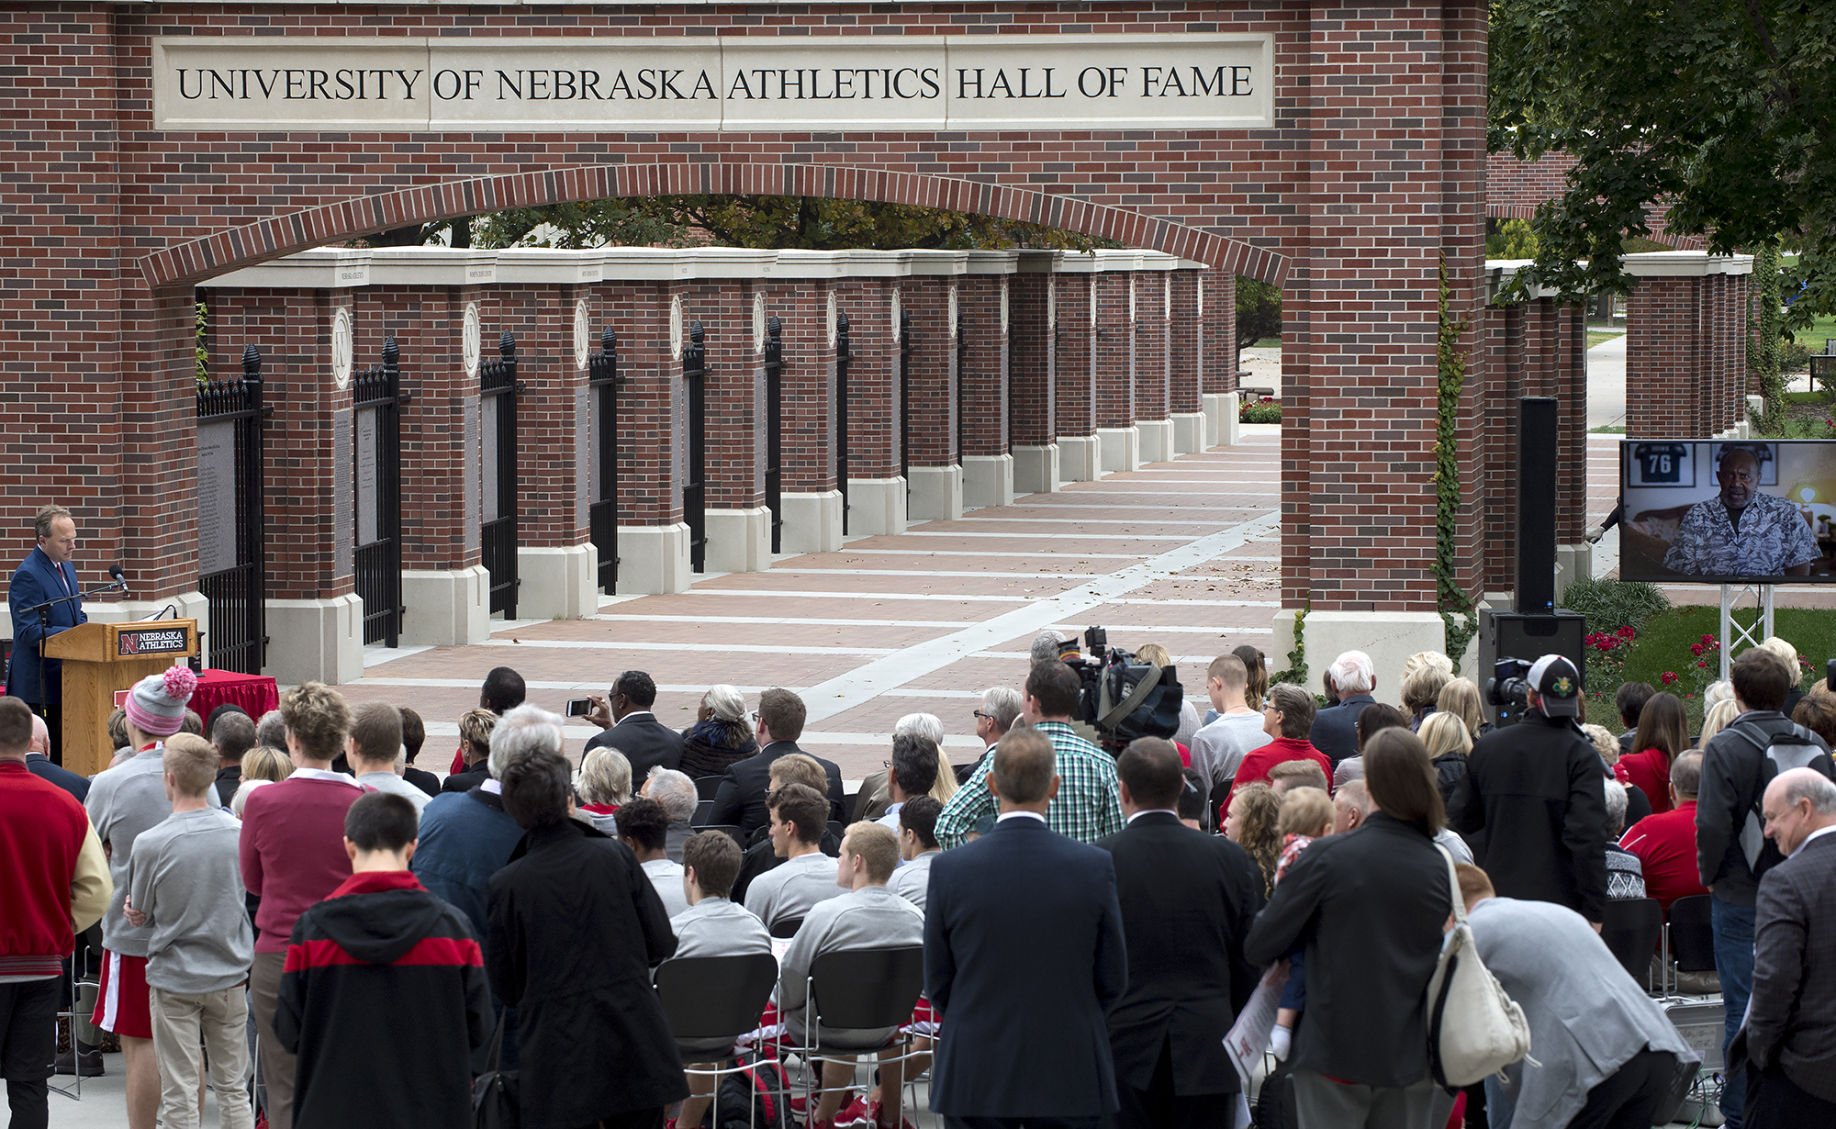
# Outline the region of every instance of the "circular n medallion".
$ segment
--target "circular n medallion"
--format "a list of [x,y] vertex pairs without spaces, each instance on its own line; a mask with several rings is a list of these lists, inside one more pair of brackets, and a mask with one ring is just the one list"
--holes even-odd
[[957,286],[953,284],[948,289],[948,335],[952,340],[960,335],[960,320],[959,291]]
[[1004,277],[1000,281],[999,302],[1000,324],[1000,331],[1002,335],[1008,334],[1010,322],[1010,289],[1009,280]]
[[1195,279],[1196,285],[1195,291],[1196,303],[1196,317],[1200,318],[1204,317],[1204,307],[1205,291],[1204,278],[1201,276]]
[[353,369],[353,323],[348,308],[340,307],[334,313],[330,329],[330,355],[335,384],[339,390],[345,390],[349,385]]
[[837,296],[834,291],[830,291],[827,296],[826,307],[826,334],[829,350],[836,349],[839,333],[839,310]]
[[889,335],[895,344],[899,341],[901,329],[902,313],[902,302],[899,288],[893,287],[890,292],[890,328]]
[[1171,284],[1172,274],[1164,274],[1163,279],[1163,303],[1162,310],[1163,320],[1170,321],[1172,314],[1171,308],[1172,302],[1172,288]]
[[753,303],[752,314],[754,345],[755,354],[763,354],[765,349],[767,332],[767,322],[766,303],[763,294],[755,294]]
[[464,312],[462,326],[462,357],[465,374],[469,377],[477,377],[481,358],[481,321],[477,304],[473,302],[467,304]]
[[669,318],[669,344],[672,357],[678,360],[682,358],[684,343],[684,319],[681,295],[672,296]]
[[589,363],[590,345],[590,323],[588,305],[586,299],[582,298],[576,301],[573,322],[573,346],[575,363],[578,369],[586,369]]
[[1048,276],[1046,295],[1048,332],[1056,333],[1057,327],[1056,276]]

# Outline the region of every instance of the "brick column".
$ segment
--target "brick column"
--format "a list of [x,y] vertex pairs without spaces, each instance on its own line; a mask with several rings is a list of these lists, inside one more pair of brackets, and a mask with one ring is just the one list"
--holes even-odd
[[1200,334],[1199,351],[1201,397],[1206,420],[1205,442],[1207,446],[1230,445],[1237,441],[1239,386],[1237,363],[1235,308],[1236,277],[1226,271],[1211,270],[1202,273],[1197,282],[1196,307]]
[[1009,406],[1015,492],[1022,494],[1054,492],[1060,483],[1059,450],[1055,441],[1056,295],[1058,281],[1053,271],[1059,256],[1053,252],[1021,252],[1009,294]]
[[[836,335],[841,312],[833,278],[822,277],[775,282],[771,288],[769,312],[781,318],[783,350],[782,532],[780,545],[785,553],[826,552],[841,548],[843,503],[836,476]],[[796,269],[780,254],[780,274]],[[833,263],[833,256],[823,256],[824,263]]]
[[586,251],[508,250],[499,253],[494,293],[503,327],[515,335],[522,391],[518,393],[518,532],[519,616],[533,619],[578,618],[598,612],[598,554],[589,537],[588,498],[593,460],[587,448],[589,434],[588,362],[599,345],[601,318],[596,292],[603,270],[603,254]]
[[690,585],[688,530],[683,520],[680,499],[681,471],[677,459],[683,402],[680,357],[672,338],[672,301],[683,289],[653,262],[630,251],[608,250],[603,282],[594,288],[606,324],[617,332],[619,353],[618,434],[601,442],[616,441],[619,591],[644,594],[679,592]]
[[910,345],[906,355],[909,368],[902,382],[909,448],[905,458],[909,487],[909,515],[911,520],[953,520],[963,513],[962,476],[957,447],[959,396],[958,334],[960,327],[960,281],[956,276],[936,277],[928,275],[908,277],[902,284],[903,311],[909,323]]
[[[384,333],[378,319],[366,315],[364,290],[340,284],[338,267],[322,258],[316,262],[237,272],[248,282],[292,282],[293,286],[210,288],[204,291],[210,315],[211,378],[229,380],[241,375],[243,349],[251,344],[262,352],[263,404],[272,411],[264,427],[263,495],[266,635],[283,643],[266,648],[265,670],[284,682],[347,681],[362,676],[362,601],[354,594],[354,456],[351,369],[379,362]],[[335,355],[334,336],[351,348],[341,365]]]
[[[1169,415],[1169,316],[1171,304],[1171,274],[1156,270],[1135,274],[1134,285],[1136,311],[1133,339],[1135,352],[1133,402],[1135,425],[1140,434],[1141,459],[1143,463],[1164,462],[1173,455],[1172,425]],[[1171,261],[1171,257],[1152,256],[1149,260],[1158,266],[1163,259]]]
[[382,330],[395,333],[403,360],[403,387],[412,397],[401,411],[403,643],[450,645],[479,642],[489,636],[489,574],[481,564],[482,467],[479,362],[495,354],[504,327],[488,288],[495,276],[495,253],[449,251],[433,248],[395,248],[372,251],[371,282],[365,305],[374,301]]
[[897,326],[903,303],[902,279],[844,277],[836,282],[838,309],[850,319],[852,358],[847,381],[849,486],[846,499],[849,535],[901,534],[907,526],[907,484],[900,470]]
[[1626,255],[1624,268],[1638,279],[1628,298],[1626,381],[1627,435],[1633,438],[1704,438],[1725,432],[1745,415],[1746,373],[1745,309],[1748,277],[1752,270],[1752,256],[1713,256],[1695,250]]
[[763,360],[767,306],[763,290],[751,278],[709,280],[691,285],[685,298],[685,321],[703,323],[707,356],[706,461],[708,484],[706,571],[759,571],[769,566],[771,513],[764,506],[763,481],[766,411]]
[[[1014,460],[1009,451],[1009,339],[1012,317],[1011,274],[972,273],[963,279],[959,288],[959,319],[963,340],[959,411],[965,509],[1009,505],[1014,499]],[[1015,257],[1010,253],[977,253],[971,260],[992,269],[1011,269]]]
[[1104,472],[1137,470],[1140,465],[1140,434],[1134,423],[1135,335],[1138,309],[1134,265],[1139,256],[1120,252],[1097,252],[1100,273],[1095,276],[1097,303],[1096,341],[1094,350],[1096,435],[1099,443],[1099,469]]
[[1168,409],[1173,428],[1172,453],[1176,455],[1198,452],[1206,448],[1206,419],[1203,407],[1202,382],[1202,358],[1203,336],[1197,309],[1200,272],[1188,265],[1172,274],[1168,326],[1167,353]]
[[1056,333],[1054,394],[1057,437],[1062,478],[1065,482],[1094,481],[1101,475],[1096,434],[1095,374],[1097,307],[1094,255],[1065,255],[1056,282],[1052,311]]

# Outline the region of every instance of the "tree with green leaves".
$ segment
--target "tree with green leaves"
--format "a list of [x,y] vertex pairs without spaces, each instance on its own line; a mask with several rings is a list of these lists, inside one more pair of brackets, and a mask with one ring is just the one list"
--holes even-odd
[[1236,342],[1238,367],[1241,367],[1241,353],[1260,339],[1280,336],[1282,325],[1281,289],[1277,286],[1245,277],[1237,277],[1236,282]]
[[1796,325],[1836,308],[1836,282],[1829,277],[1836,246],[1836,4],[1822,0],[1491,0],[1489,146],[1529,161],[1559,151],[1576,161],[1565,194],[1541,207],[1535,219],[1537,280],[1574,295],[1624,288],[1620,259],[1624,237],[1650,235],[1645,206],[1664,206],[1670,233],[1703,235],[1712,251],[1749,252],[1780,245],[1801,254],[1785,288],[1806,287],[1788,315]]

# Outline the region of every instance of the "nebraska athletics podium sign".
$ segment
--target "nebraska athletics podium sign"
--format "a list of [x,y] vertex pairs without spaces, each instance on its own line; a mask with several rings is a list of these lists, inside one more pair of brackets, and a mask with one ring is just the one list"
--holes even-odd
[[1271,35],[839,37],[795,42],[747,37],[628,39],[369,39],[213,37],[162,38],[154,43],[154,118],[158,129],[203,130],[334,128],[427,131],[479,129],[732,131],[770,129],[1006,130],[1028,128],[1266,128],[1273,124],[1274,61]]

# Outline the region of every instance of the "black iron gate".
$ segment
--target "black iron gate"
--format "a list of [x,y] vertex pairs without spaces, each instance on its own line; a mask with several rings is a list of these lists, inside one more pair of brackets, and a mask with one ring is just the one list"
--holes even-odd
[[843,535],[848,534],[849,424],[849,380],[852,355],[849,317],[841,312],[837,319],[835,390],[834,394],[835,412],[834,442],[837,488],[841,496],[842,512],[841,522]]
[[602,350],[590,360],[588,423],[591,454],[595,467],[591,482],[589,515],[591,539],[598,553],[598,587],[607,595],[615,593],[618,570],[617,517],[617,394],[619,383],[616,331],[608,327],[602,332]]
[[381,365],[358,372],[354,383],[356,529],[355,590],[364,603],[363,643],[398,646],[402,620],[400,477],[400,406],[404,400],[401,392],[398,345],[392,335],[385,340]]
[[265,661],[264,459],[261,354],[253,344],[244,349],[241,378],[226,382],[212,381],[199,386],[196,395],[198,423],[199,587],[209,608],[209,654],[213,667],[259,674]]
[[490,576],[489,613],[502,613],[506,619],[515,618],[518,586],[517,551],[518,486],[517,477],[517,393],[519,389],[514,336],[506,330],[499,340],[500,359],[479,365],[481,389],[482,562]]
[[692,322],[688,342],[684,347],[682,361],[686,400],[686,450],[687,460],[682,489],[684,520],[689,529],[691,570],[698,573],[704,571],[706,544],[705,401],[706,354],[703,325],[697,320]]
[[911,326],[909,314],[901,311],[897,328],[898,338],[900,415],[901,475],[905,478],[909,495],[910,485],[911,421],[912,414],[910,388]]
[[959,316],[956,328],[956,344],[955,351],[956,365],[954,398],[956,461],[960,468],[964,465],[965,408],[967,399],[966,388],[968,369],[968,348],[966,328],[963,319]]
[[783,354],[780,319],[774,316],[769,319],[764,354],[766,413],[766,456],[764,474],[766,504],[771,513],[770,549],[774,555],[781,552],[783,518],[782,497],[782,376]]

